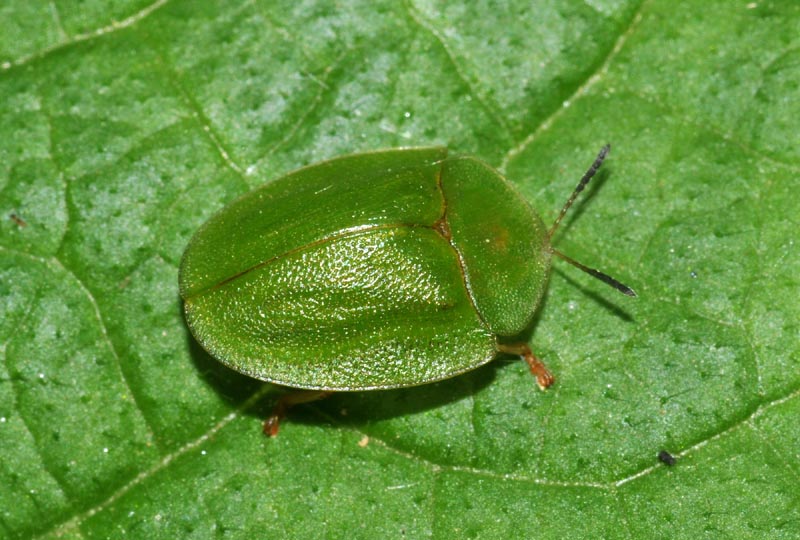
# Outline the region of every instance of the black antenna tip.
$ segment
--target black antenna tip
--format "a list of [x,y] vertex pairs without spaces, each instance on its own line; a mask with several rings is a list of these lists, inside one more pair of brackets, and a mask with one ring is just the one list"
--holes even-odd
[[555,249],[551,248],[551,253],[559,257],[574,266],[605,283],[620,292],[630,297],[636,297],[637,295],[634,290],[616,279],[596,269],[588,267]]
[[629,287],[625,285],[620,283],[619,285],[622,286],[617,289],[624,294],[630,297],[636,297],[638,296],[636,292],[634,290]]
[[580,268],[601,281],[609,285],[618,291],[630,297],[637,297],[636,291],[612,277],[598,270],[586,267],[583,264],[578,267]]

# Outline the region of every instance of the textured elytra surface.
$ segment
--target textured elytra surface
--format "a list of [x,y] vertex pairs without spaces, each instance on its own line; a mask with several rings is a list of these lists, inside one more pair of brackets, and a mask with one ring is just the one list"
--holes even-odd
[[294,387],[330,390],[354,390],[411,386],[440,380],[485,363],[495,355],[495,340],[476,313],[465,289],[457,255],[447,242],[431,229],[419,227],[377,228],[340,237],[290,253],[186,301],[187,320],[197,338],[208,351],[234,369],[260,379]]
[[[311,537],[506,538],[525,530],[544,538],[797,537],[798,360],[796,138],[799,16],[795,2],[650,2],[567,2],[497,6],[435,2],[303,3],[119,2],[114,4],[6,3],[0,18],[0,333],[0,524],[2,536],[133,537]],[[558,248],[631,284],[641,296],[632,303],[566,267],[556,269],[530,341],[560,379],[549,393],[538,393],[524,365],[498,361],[461,378],[413,390],[357,394],[299,409],[275,441],[261,438],[258,384],[218,367],[188,338],[175,285],[179,257],[189,237],[215,210],[245,191],[299,166],[348,152],[403,145],[441,144],[501,167],[548,223],[597,149],[606,141],[614,144],[608,171],[554,240]],[[679,459],[669,470],[655,460],[662,447]]]

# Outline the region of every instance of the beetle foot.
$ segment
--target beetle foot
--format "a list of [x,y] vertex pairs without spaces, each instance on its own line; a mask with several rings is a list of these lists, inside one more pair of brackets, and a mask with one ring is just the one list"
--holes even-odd
[[330,395],[331,392],[314,390],[299,390],[282,395],[273,409],[272,414],[264,420],[262,428],[264,434],[270,437],[274,437],[278,434],[281,420],[285,417],[289,408],[298,404],[312,402]]
[[536,377],[537,383],[541,390],[545,390],[555,382],[554,376],[548,370],[544,363],[531,353],[530,356],[526,356],[524,357],[529,366],[531,373]]
[[263,434],[269,437],[274,437],[278,435],[281,420],[285,415],[285,411],[286,407],[281,407],[280,403],[273,409],[273,413],[269,417],[264,420],[262,428]]
[[523,343],[505,345],[502,344],[498,346],[498,351],[521,356],[525,360],[529,367],[532,374],[536,377],[537,385],[544,391],[555,382],[555,378],[550,372],[542,361],[535,355],[527,344]]

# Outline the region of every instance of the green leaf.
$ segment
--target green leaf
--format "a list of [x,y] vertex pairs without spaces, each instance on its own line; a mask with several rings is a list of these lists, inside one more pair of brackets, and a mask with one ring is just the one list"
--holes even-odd
[[[124,2],[6,2],[0,17],[0,537],[267,538],[796,538],[800,535],[800,435],[800,253],[797,249],[800,91],[800,4],[787,0],[527,2],[306,2],[131,0]],[[401,391],[345,394],[294,409],[275,440],[262,436],[259,425],[274,401],[275,389],[231,372],[204,353],[187,331],[178,294],[177,265],[188,238],[203,221],[238,194],[302,165],[345,153],[395,146],[446,144],[456,153],[476,155],[502,170],[549,223],[602,144],[614,145],[606,170],[558,230],[558,249],[631,285],[640,295],[632,301],[564,264],[557,265],[529,341],[558,378],[551,390],[539,392],[524,363],[504,358],[450,381]],[[661,448],[678,457],[672,468],[656,460]]]

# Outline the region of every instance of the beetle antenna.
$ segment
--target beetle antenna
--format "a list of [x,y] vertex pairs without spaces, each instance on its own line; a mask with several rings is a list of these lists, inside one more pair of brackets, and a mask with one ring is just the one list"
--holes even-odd
[[636,297],[637,295],[634,290],[620,282],[614,278],[596,269],[591,268],[584,265],[556,250],[551,248],[551,252],[567,262],[598,279],[611,286],[620,292],[628,296]]
[[[583,176],[567,201],[561,210],[560,213],[548,232],[548,239],[551,239],[558,228],[564,216],[591,179],[595,176],[610,150],[610,144],[606,144],[600,151],[595,160]],[[586,266],[569,257],[555,249],[550,247],[551,252],[572,265],[611,286],[625,295],[633,297],[637,296],[634,290],[623,284],[614,278],[598,270]]]
[[551,227],[548,233],[548,238],[552,238],[566,213],[589,182],[596,174],[610,150],[610,144],[606,144],[600,151],[595,160],[590,167],[585,173],[569,198],[561,210],[559,215]]

